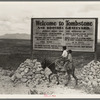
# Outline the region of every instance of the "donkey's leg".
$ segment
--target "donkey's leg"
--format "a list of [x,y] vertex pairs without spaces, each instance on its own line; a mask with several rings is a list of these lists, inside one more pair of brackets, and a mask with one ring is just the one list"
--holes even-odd
[[49,75],[48,79],[49,77],[49,82],[51,82],[51,78],[50,80],[51,75],[53,75],[53,73],[49,74]]
[[75,70],[72,71],[72,76],[73,76],[76,82],[76,86],[78,83],[78,79],[75,74]]
[[19,83],[22,81],[20,79],[16,79],[13,84],[13,88],[14,87]]
[[59,83],[59,78],[57,74],[56,73],[57,82],[57,86]]
[[67,86],[68,85],[71,79],[70,73],[68,72],[67,71],[68,75],[68,82],[64,85]]

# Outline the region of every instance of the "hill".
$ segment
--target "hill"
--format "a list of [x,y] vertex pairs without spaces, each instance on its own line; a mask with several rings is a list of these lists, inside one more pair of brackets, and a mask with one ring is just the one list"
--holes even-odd
[[28,39],[29,40],[30,39],[30,35],[29,34],[21,33],[16,33],[14,34],[5,34],[1,36],[0,35],[0,39]]

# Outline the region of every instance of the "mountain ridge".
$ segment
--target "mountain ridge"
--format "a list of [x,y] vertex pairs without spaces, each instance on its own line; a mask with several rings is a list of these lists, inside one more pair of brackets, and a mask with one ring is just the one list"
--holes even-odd
[[[26,39],[30,40],[31,39],[31,35],[26,33],[14,33],[12,34],[5,34],[0,36],[0,39]],[[100,39],[96,40],[100,43]]]
[[0,39],[28,39],[29,40],[30,39],[30,35],[25,33],[14,33],[12,34],[5,34],[0,36]]

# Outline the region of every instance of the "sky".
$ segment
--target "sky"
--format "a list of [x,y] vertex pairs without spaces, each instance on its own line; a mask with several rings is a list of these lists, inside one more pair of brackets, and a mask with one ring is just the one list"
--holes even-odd
[[100,28],[99,26],[100,22],[99,17],[100,19],[100,3],[99,1],[93,2],[78,2],[80,1],[74,2],[75,1],[71,2],[66,1],[60,2],[56,1],[56,2],[40,2],[32,1],[34,2],[29,1],[31,2],[0,2],[0,35],[8,34],[19,33],[24,33],[31,34],[30,29],[31,31],[31,18],[46,18],[50,17],[52,18],[56,17],[57,18],[63,17],[70,18],[68,17],[75,18],[73,17],[92,18],[98,18],[98,37],[100,40],[100,33],[99,35]]

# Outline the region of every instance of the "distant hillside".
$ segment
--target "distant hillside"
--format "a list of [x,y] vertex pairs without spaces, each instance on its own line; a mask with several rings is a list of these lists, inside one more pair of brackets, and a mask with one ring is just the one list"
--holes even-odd
[[7,34],[0,36],[0,39],[30,39],[30,35],[29,34],[21,33],[17,33],[13,34]]
[[[25,39],[29,40],[31,38],[30,34],[22,33],[17,33],[13,34],[5,34],[1,36],[0,35],[0,39]],[[100,39],[98,39],[99,44],[100,43]]]

